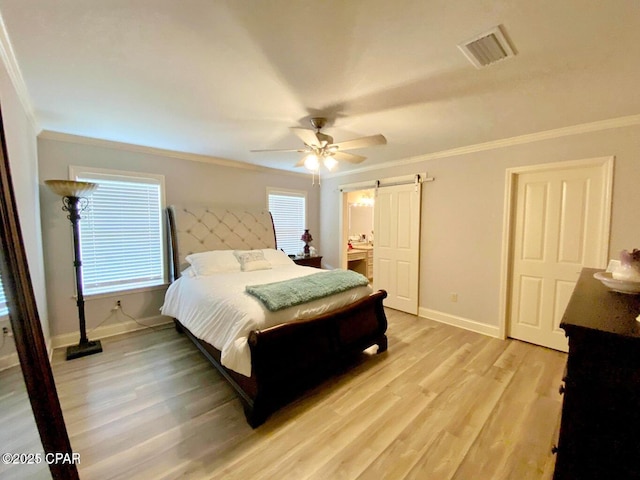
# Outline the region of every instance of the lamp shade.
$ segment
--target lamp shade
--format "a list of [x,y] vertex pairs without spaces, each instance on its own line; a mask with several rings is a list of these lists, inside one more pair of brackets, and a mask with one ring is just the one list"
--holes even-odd
[[89,182],[83,182],[68,180],[46,180],[45,183],[54,193],[63,197],[81,197],[89,194],[95,190],[98,186],[98,184]]
[[305,230],[302,236],[301,235],[301,240],[306,243],[313,241],[313,239],[308,229],[305,229]]

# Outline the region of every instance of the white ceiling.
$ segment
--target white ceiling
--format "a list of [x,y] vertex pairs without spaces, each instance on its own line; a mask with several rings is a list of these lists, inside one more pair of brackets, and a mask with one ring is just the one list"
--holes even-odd
[[[301,154],[250,153],[249,149],[298,148],[302,143],[287,127],[308,125],[309,116],[327,116],[334,121],[325,129],[337,142],[382,132],[389,144],[352,152],[367,155],[366,166],[514,136],[640,113],[640,2],[636,0],[505,0],[313,0],[0,0],[0,10],[40,127],[47,130],[205,155],[291,170]],[[455,46],[500,23],[515,46],[517,56],[478,71]]]

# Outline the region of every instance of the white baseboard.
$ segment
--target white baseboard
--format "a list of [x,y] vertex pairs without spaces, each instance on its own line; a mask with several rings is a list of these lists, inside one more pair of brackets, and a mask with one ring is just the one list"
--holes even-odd
[[19,365],[19,359],[17,353],[18,352],[15,352],[10,354],[0,357],[0,371]]
[[[0,356],[0,371],[19,365],[19,358],[17,352],[13,352],[4,356]],[[50,338],[49,341],[45,341],[45,345],[49,361],[51,362],[52,358],[53,350]]]
[[[0,357],[0,371],[19,365],[19,358],[17,352],[13,352],[13,353]],[[45,341],[45,345],[49,361],[50,362],[52,361],[53,353],[52,339],[49,339],[49,341]],[[79,332],[74,334],[69,334],[74,336],[75,340],[70,343],[71,344],[77,343],[79,336]],[[136,322],[129,322],[132,323]]]
[[[170,323],[174,320],[166,316],[159,315],[138,320],[140,323],[131,320],[103,326],[96,328],[86,334],[90,340],[96,340],[121,334],[144,329],[146,326],[153,327]],[[53,336],[51,340],[52,349],[73,345],[79,343],[79,331]]]
[[52,362],[53,352],[52,340],[50,337],[49,339],[45,341],[46,351],[47,349],[48,358],[50,363]]
[[485,324],[469,319],[452,315],[447,313],[420,307],[419,310],[419,316],[468,330],[478,333],[497,338],[501,338],[500,334],[500,330],[498,326],[493,326]]

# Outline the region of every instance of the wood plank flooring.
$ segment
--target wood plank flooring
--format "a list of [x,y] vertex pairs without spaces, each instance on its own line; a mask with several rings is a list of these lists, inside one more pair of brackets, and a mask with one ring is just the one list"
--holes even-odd
[[[62,351],[55,351],[53,369],[72,445],[81,456],[80,475],[83,479],[331,479],[474,479],[551,479],[555,458],[549,451],[556,440],[562,399],[558,391],[567,355],[514,340],[502,341],[389,309],[389,350],[380,356],[368,351],[350,368],[271,416],[265,424],[254,431],[245,422],[242,407],[234,392],[188,340],[171,327],[132,333],[102,340],[104,353],[67,362]],[[0,392],[3,414],[5,401]]]
[[[43,450],[27,394],[22,372],[19,366],[0,371],[0,453],[19,453],[44,455]],[[5,464],[0,461],[0,479],[50,479],[51,476],[47,465],[43,463],[22,465]]]

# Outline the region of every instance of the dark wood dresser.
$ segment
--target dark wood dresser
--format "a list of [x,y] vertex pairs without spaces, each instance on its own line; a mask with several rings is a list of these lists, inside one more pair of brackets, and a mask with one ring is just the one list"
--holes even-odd
[[564,393],[559,440],[554,450],[557,455],[554,480],[566,479],[579,480],[597,479],[608,480],[640,479],[640,323],[635,319],[640,313],[640,296],[612,292],[592,275],[601,270],[584,268],[560,324],[569,338],[569,351],[567,367],[560,393]]
[[293,261],[297,264],[303,266],[308,266],[317,268],[321,268],[321,264],[322,256],[312,256],[308,257],[302,256],[293,257]]

